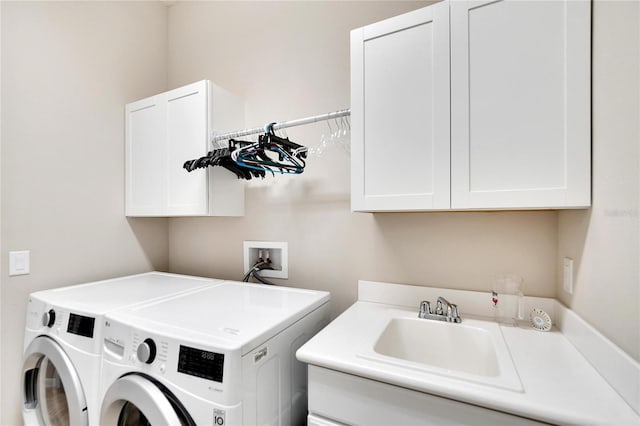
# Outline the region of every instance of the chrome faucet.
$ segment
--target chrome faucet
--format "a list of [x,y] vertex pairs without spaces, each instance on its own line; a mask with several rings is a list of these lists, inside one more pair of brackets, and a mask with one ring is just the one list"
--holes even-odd
[[436,304],[436,308],[435,313],[432,311],[430,301],[422,301],[420,304],[418,317],[424,319],[429,319],[449,322],[460,323],[461,321],[459,314],[457,305],[451,303],[442,297],[438,297]]

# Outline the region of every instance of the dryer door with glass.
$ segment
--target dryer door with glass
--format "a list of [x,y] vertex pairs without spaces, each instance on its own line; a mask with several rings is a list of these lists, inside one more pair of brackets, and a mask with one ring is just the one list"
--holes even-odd
[[31,342],[25,351],[22,378],[22,410],[25,425],[50,425],[54,426],[71,425],[88,425],[88,419],[86,398],[77,372],[71,361],[59,344],[47,336],[39,336]]
[[165,386],[148,376],[140,374],[128,374],[117,379],[108,389],[103,400],[100,419],[101,426],[156,425],[178,425],[189,426],[196,424],[180,402]]

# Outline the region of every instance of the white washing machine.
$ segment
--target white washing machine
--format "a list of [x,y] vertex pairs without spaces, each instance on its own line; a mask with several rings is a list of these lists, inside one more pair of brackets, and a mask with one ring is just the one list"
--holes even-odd
[[103,363],[101,384],[104,392],[100,422],[101,426],[122,425],[301,425],[306,423],[307,407],[307,374],[305,365],[296,360],[295,351],[329,322],[329,293],[325,292],[226,281],[220,285],[161,301],[114,312],[105,316]]
[[100,404],[98,393],[101,363],[102,333],[103,315],[113,310],[214,285],[224,281],[163,273],[153,272],[109,280],[54,289],[32,293],[29,297],[25,331],[22,385],[23,418],[25,425],[98,425]]

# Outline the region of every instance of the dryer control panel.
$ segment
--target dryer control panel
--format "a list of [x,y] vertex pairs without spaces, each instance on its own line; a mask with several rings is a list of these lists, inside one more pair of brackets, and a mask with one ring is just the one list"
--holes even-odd
[[90,338],[94,337],[95,318],[81,315],[73,313],[70,313],[67,328],[67,332],[73,334]]
[[84,312],[75,310],[71,311],[63,307],[49,304],[42,300],[36,295],[30,295],[28,301],[25,332],[25,348],[37,335],[49,335],[57,340],[62,341],[80,350],[94,354],[100,354],[100,344],[97,336],[100,332],[100,328],[96,326],[96,318]]

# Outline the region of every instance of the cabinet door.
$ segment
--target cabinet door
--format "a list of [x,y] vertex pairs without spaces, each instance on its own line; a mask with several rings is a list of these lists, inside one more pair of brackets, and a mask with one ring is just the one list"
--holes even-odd
[[208,82],[204,80],[167,92],[161,96],[165,97],[166,107],[167,157],[166,171],[167,179],[167,214],[171,216],[208,215],[208,182],[207,171],[201,171],[194,173],[187,173],[182,167],[185,161],[206,155],[208,146],[208,119],[209,115],[208,100]]
[[443,2],[352,31],[351,36],[352,199],[352,211],[382,211],[446,209],[450,208],[449,155],[450,143],[449,118],[449,2]]
[[126,110],[126,216],[202,216],[206,215],[239,216],[244,215],[244,184],[231,173],[219,167],[197,170],[189,174],[182,168],[185,161],[202,157],[210,150],[209,139],[213,121],[221,130],[232,131],[243,127],[244,119],[244,104],[240,99],[205,79],[158,95],[128,104]]
[[526,1],[493,0],[489,1],[451,1],[451,126],[452,208],[532,208],[582,207],[590,205],[590,3],[586,1]]
[[126,134],[125,139],[125,168],[126,216],[164,216],[165,194],[165,162],[166,138],[164,128],[165,103],[158,97],[151,97],[127,105],[125,109]]

